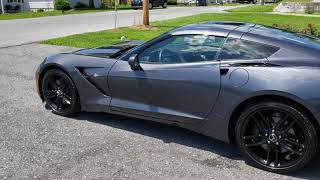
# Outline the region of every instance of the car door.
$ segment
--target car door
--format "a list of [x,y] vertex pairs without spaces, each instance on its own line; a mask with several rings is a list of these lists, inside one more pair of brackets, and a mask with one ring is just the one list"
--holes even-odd
[[212,109],[219,94],[220,86],[220,73],[219,62],[215,60],[217,53],[221,47],[225,39],[224,37],[219,37],[199,35],[180,35],[170,37],[147,48],[138,56],[142,70],[132,70],[126,61],[118,61],[109,74],[109,84],[112,93],[111,110],[127,112],[157,118],[182,122],[193,122],[197,120],[204,120]]
[[153,7],[154,5],[155,7],[160,5],[160,0],[152,0]]

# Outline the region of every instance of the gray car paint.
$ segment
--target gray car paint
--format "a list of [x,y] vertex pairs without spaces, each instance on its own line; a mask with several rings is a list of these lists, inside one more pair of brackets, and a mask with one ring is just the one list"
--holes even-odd
[[[41,74],[52,66],[61,68],[68,73],[75,83],[79,92],[82,111],[105,112],[118,114],[178,125],[226,142],[230,142],[229,131],[231,117],[235,109],[245,102],[250,99],[268,95],[285,97],[300,104],[310,111],[319,123],[320,121],[320,95],[319,91],[320,85],[320,63],[319,52],[292,44],[276,39],[251,33],[255,26],[251,24],[239,27],[225,27],[222,25],[198,24],[183,27],[173,30],[133,49],[117,59],[105,58],[72,54],[62,54],[48,57],[40,66],[37,72],[37,77],[42,78]],[[145,48],[168,37],[183,34],[200,34],[235,37],[280,47],[279,51],[267,59],[227,61],[171,65],[152,65],[142,64],[144,71],[132,71],[126,60],[132,55],[141,53]],[[78,68],[91,69],[91,74],[84,74]],[[102,86],[103,91],[97,89],[97,85]],[[220,71],[224,69],[226,73],[220,75]],[[193,77],[191,73],[195,73],[199,77]],[[87,77],[96,83],[89,82]]]

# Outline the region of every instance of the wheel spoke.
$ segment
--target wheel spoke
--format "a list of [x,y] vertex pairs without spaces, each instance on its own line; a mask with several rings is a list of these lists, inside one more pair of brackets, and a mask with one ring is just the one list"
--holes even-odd
[[280,121],[276,123],[276,130],[279,130],[282,124],[288,119],[289,115],[287,114],[286,113],[285,117],[283,117]]
[[271,130],[272,125],[270,123],[261,112],[256,113],[260,116],[263,122],[269,131],[270,130]]
[[290,144],[293,145],[297,146],[299,148],[304,148],[304,145],[296,141],[294,141],[288,138],[287,138],[282,141],[285,141]]
[[64,91],[67,86],[67,84],[64,78],[61,78],[60,81],[60,90]]
[[49,83],[51,87],[55,90],[57,90],[57,85],[53,79],[49,79]]
[[278,167],[279,163],[279,150],[277,146],[276,146],[272,149],[274,149],[275,156],[274,167]]
[[281,143],[281,147],[291,152],[300,156],[302,156],[302,153],[293,149],[287,145],[283,143]]
[[57,97],[55,101],[55,105],[57,106],[57,109],[60,109],[62,104],[61,101],[62,100],[61,97]]
[[251,144],[245,144],[246,147],[253,147],[260,146],[264,144],[266,144],[267,140],[263,139],[264,140],[261,140],[255,143]]
[[271,162],[270,155],[271,157],[271,151],[272,149],[270,145],[268,145],[267,148],[267,164],[270,164]]
[[63,96],[69,100],[72,100],[71,96],[67,95],[69,94],[64,93]]
[[284,134],[288,132],[296,122],[296,120],[293,120],[284,130],[280,130],[280,134]]
[[263,126],[260,121],[255,118],[253,114],[251,117],[252,118],[253,118],[256,124],[256,125],[260,132],[264,134],[268,132],[267,131]]
[[243,138],[244,140],[248,140],[261,138],[263,137],[259,134],[260,135],[256,135],[244,136]]
[[63,104],[67,104],[70,105],[71,103],[72,102],[65,97],[62,97],[62,102]]
[[46,92],[45,90],[46,97],[50,99],[56,97],[56,92],[53,90],[47,90]]

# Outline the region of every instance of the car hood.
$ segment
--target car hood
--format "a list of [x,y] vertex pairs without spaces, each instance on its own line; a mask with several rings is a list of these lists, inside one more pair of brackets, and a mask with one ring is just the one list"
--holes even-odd
[[127,51],[131,49],[144,43],[143,41],[135,40],[131,41],[127,41],[112,45],[89,49],[83,49],[73,52],[73,54],[81,55],[98,57],[109,58],[116,58]]

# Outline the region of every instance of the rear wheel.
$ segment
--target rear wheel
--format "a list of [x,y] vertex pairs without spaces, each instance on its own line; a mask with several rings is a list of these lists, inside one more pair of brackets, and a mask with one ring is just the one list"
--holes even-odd
[[149,9],[153,9],[153,4],[151,3],[149,3]]
[[236,127],[236,134],[237,142],[247,162],[259,168],[278,173],[289,173],[304,168],[316,155],[318,143],[318,139],[315,128],[310,118],[302,111],[296,108],[280,102],[262,102],[249,107],[243,112],[238,121]]
[[68,116],[73,115],[79,112],[80,110],[80,103],[78,93],[76,88],[73,82],[69,77],[69,76],[62,71],[58,69],[51,69],[46,72],[43,78],[42,82],[42,86],[41,88],[43,97],[49,107],[53,112],[53,113],[64,116]]
[[162,6],[163,8],[167,8],[167,2],[163,2]]

